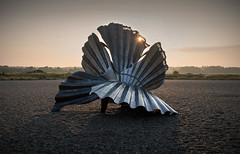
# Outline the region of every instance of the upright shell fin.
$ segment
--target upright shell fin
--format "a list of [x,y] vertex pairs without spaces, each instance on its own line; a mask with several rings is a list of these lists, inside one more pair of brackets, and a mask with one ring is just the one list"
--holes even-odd
[[165,52],[162,50],[160,42],[154,44],[145,54],[142,60],[139,61],[132,66],[132,67],[121,72],[122,78],[121,82],[124,82],[141,87],[142,87],[147,90],[150,90],[158,88],[163,82],[165,78],[165,72],[167,71],[168,67],[166,63],[166,57]]
[[110,58],[102,42],[100,42],[97,36],[94,33],[88,37],[88,41],[87,41],[82,49],[84,54],[83,58],[82,59],[82,65],[84,69],[86,72],[94,74],[99,75],[103,74],[107,72],[109,68],[112,68],[112,63],[110,60]]
[[[134,63],[138,61],[142,54],[144,49],[147,47],[146,40],[136,31],[131,30],[131,28],[120,24],[110,23],[109,25],[105,26],[100,26],[98,29],[103,39],[106,43],[110,51],[112,57],[113,63],[114,68],[119,78],[121,78],[120,73],[127,68],[129,68]],[[138,38],[142,38],[139,42]]]

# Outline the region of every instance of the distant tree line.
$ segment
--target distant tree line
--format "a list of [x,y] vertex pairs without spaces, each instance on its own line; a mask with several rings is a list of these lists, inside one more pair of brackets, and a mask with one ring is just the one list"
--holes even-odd
[[189,73],[198,74],[202,73],[203,74],[240,74],[240,67],[230,67],[214,66],[209,66],[197,67],[191,66],[188,66],[184,67],[169,67],[169,69],[167,73],[179,72],[181,74],[185,74]]
[[33,66],[28,67],[14,66],[15,67],[10,66],[6,66],[7,65],[3,66],[0,66],[0,72],[9,73],[24,73],[33,72],[37,70],[40,70],[44,72],[51,73],[70,73],[82,70],[84,70],[80,67],[47,67],[49,66],[41,67],[31,67]]
[[[167,73],[171,74],[175,72],[176,73],[185,74],[189,73],[198,74],[202,73],[203,74],[240,74],[240,67],[231,67],[213,66],[209,66],[197,67],[192,66],[188,66],[184,67],[169,67],[169,71],[168,69]],[[32,72],[38,70],[49,73],[70,73],[84,70],[80,67],[47,67],[49,66],[41,67],[23,67],[17,66],[13,67],[4,65],[6,66],[0,66],[0,73],[23,73]]]

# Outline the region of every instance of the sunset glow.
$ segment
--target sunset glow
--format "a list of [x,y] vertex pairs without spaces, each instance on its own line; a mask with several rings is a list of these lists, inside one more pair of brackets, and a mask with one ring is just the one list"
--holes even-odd
[[240,63],[239,59],[240,55],[240,20],[239,16],[240,12],[240,1],[236,0],[231,0],[227,1],[221,0],[197,1],[193,0],[175,0],[171,1],[165,0],[158,1],[154,0],[145,1],[141,0],[137,1],[132,0],[114,1],[108,0],[100,1],[96,0],[86,1],[79,1],[71,0],[67,1],[59,0],[44,1],[12,0],[11,1],[3,0],[0,6],[0,65],[19,66],[81,66],[82,48],[88,37],[93,32],[99,35],[97,27],[111,23],[111,22],[120,23],[138,31],[144,38],[138,37],[138,41],[146,41],[147,44],[152,45],[157,42],[161,42],[163,48],[166,52],[168,66],[201,66],[218,65],[228,67],[234,66],[240,68]]
[[140,41],[141,43],[144,39],[140,36],[138,38],[139,43]]

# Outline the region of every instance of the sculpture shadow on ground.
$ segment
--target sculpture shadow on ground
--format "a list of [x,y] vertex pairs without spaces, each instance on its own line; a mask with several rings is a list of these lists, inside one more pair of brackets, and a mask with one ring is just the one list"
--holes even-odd
[[150,114],[146,112],[141,114],[141,109],[130,111],[128,108],[120,109],[115,106],[115,108],[109,108],[106,113],[101,113],[96,109],[92,111],[75,111],[67,109],[57,113],[50,113],[43,115],[36,115],[31,122],[26,125],[19,127],[17,126],[12,130],[4,134],[0,137],[1,145],[1,152],[78,152],[89,153],[105,152],[109,153],[116,152],[182,152],[186,151],[178,142],[179,119],[177,115],[172,116],[162,115],[158,113]]

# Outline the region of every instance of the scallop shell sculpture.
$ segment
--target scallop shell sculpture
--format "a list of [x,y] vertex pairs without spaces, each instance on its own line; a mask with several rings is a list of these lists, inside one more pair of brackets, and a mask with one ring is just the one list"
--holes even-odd
[[148,111],[160,110],[162,114],[168,112],[171,114],[178,113],[163,101],[149,91],[158,88],[163,84],[168,66],[166,63],[166,56],[159,42],[153,45],[143,54],[144,49],[149,46],[146,42],[145,38],[141,36],[138,32],[133,30],[129,27],[115,23],[110,23],[109,25],[101,26],[97,29],[100,33],[105,43],[99,41],[99,38],[94,33],[88,37],[88,41],[84,45],[82,49],[84,54],[82,58],[82,66],[86,72],[79,71],[72,74],[64,81],[59,84],[59,91],[55,97],[56,102],[51,111],[58,111],[63,107],[67,105],[80,104],[88,103],[99,98],[102,98],[102,113],[106,110],[108,99],[111,98],[115,104],[127,103],[131,108],[135,109],[136,107],[143,106]]

